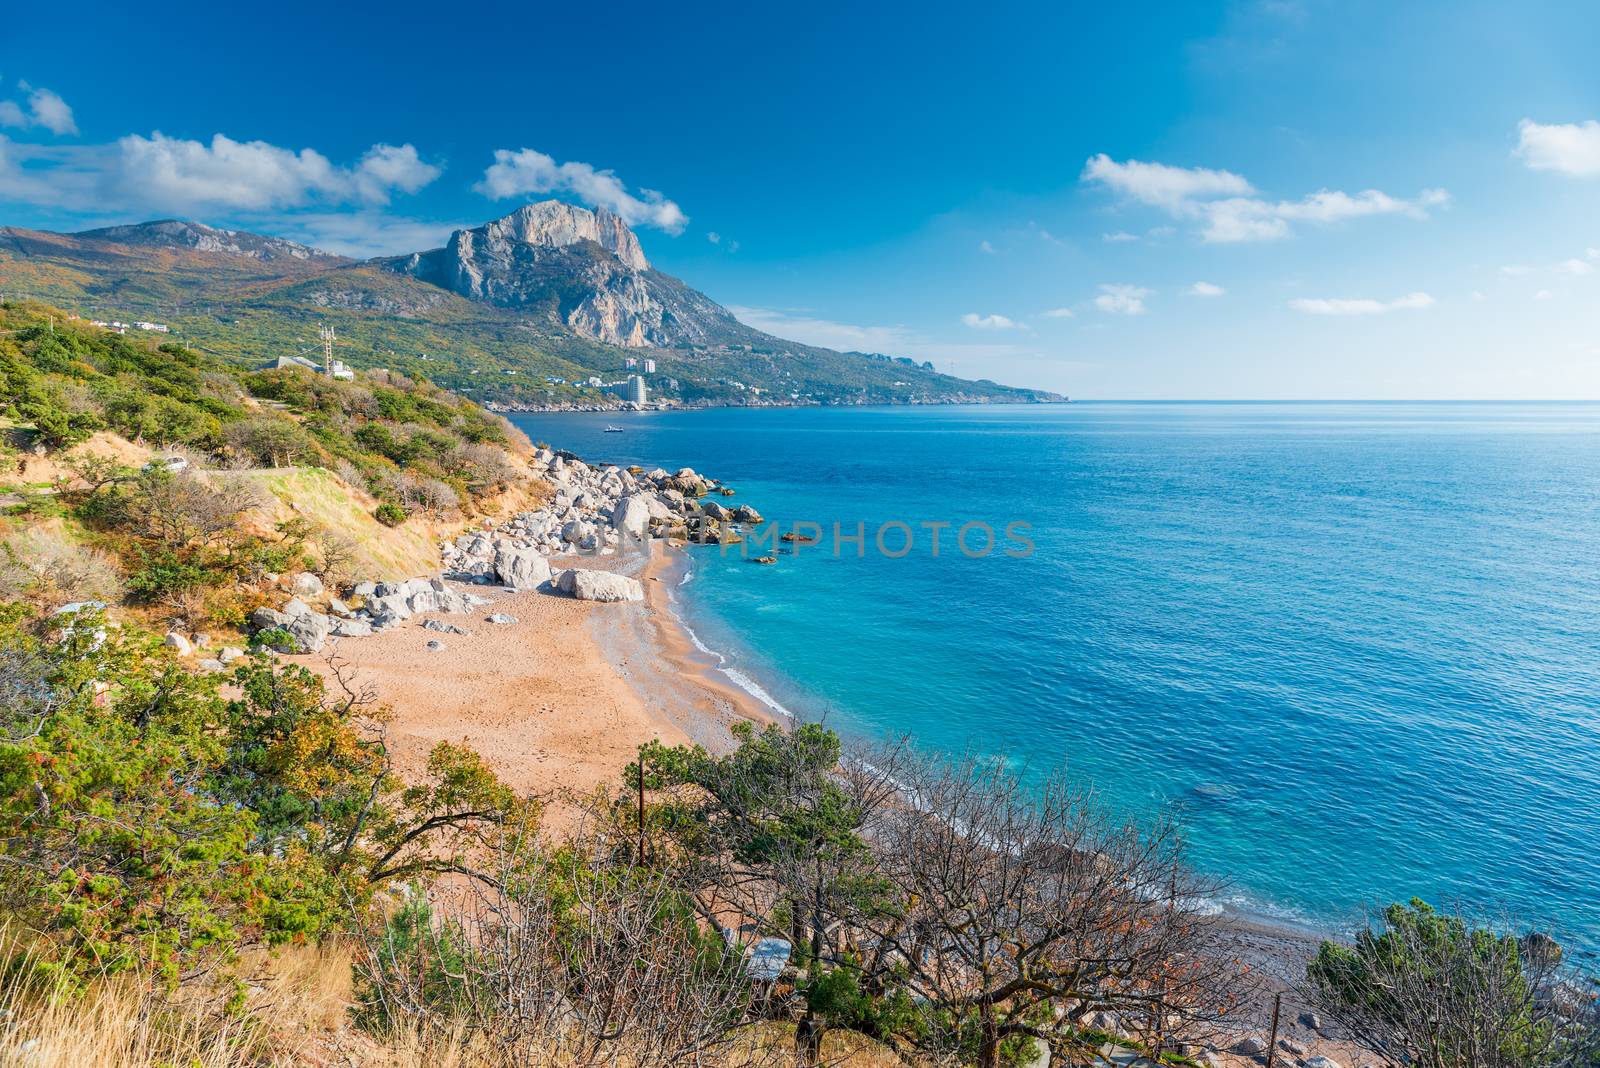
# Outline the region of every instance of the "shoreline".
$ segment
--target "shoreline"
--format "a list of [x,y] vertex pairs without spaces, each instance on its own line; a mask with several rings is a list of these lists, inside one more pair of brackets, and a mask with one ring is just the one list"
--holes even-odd
[[[743,717],[760,723],[777,722],[789,726],[798,721],[792,712],[769,697],[765,702],[761,695],[769,692],[760,679],[751,679],[756,694],[725,674],[730,659],[725,653],[705,647],[672,604],[673,590],[680,589],[682,572],[692,558],[687,547],[671,547],[652,542],[652,557],[639,577],[645,580],[646,606],[652,616],[664,655],[675,662],[684,673],[695,676],[699,683],[724,695],[741,710]],[[1341,932],[1329,924],[1268,911],[1268,907],[1252,908],[1230,899],[1211,902],[1229,924],[1252,933],[1315,945],[1322,940],[1342,938]]]
[[[327,677],[339,662],[391,712],[385,727],[397,774],[414,782],[423,775],[429,749],[443,740],[468,745],[511,787],[545,800],[545,827],[559,833],[581,820],[581,799],[599,787],[619,788],[622,771],[645,741],[699,745],[714,753],[732,751],[734,723],[783,724],[785,718],[724,673],[727,657],[700,644],[671,603],[673,588],[693,560],[687,548],[651,542],[648,557],[578,558],[638,578],[645,591],[645,601],[609,604],[586,602],[537,590],[519,591],[452,581],[450,587],[490,599],[467,615],[441,615],[468,632],[458,635],[425,629],[421,612],[411,624],[340,642],[321,657],[294,657]],[[1355,1051],[1299,1025],[1294,987],[1325,933],[1224,907],[1218,930],[1220,951],[1246,965],[1263,986],[1236,1017],[1243,1033],[1266,1034],[1275,993],[1285,995],[1281,1035],[1347,1063]],[[1220,1052],[1213,1063],[1228,1066],[1251,1064],[1251,1060]],[[495,612],[516,616],[515,624],[497,625],[485,620]],[[443,640],[444,649],[431,652],[427,642]]]
[[755,696],[722,673],[721,658],[701,645],[670,603],[670,590],[690,560],[685,549],[654,538],[642,566],[617,568],[628,573],[635,570],[646,595],[642,605],[626,605],[616,619],[602,609],[590,613],[590,634],[613,668],[646,707],[658,710],[676,729],[712,752],[731,749],[731,736],[725,729],[742,720],[765,726],[782,720]]
[[[1218,951],[1248,967],[1262,986],[1236,1017],[1241,1034],[1267,1034],[1271,1026],[1275,995],[1283,998],[1278,1037],[1300,1043],[1310,1053],[1334,1057],[1339,1064],[1364,1064],[1364,1050],[1308,1028],[1299,1017],[1309,1007],[1301,1003],[1295,993],[1305,974],[1305,968],[1323,940],[1339,937],[1335,932],[1309,924],[1246,911],[1233,904],[1218,902]],[[646,589],[646,601],[636,616],[651,633],[645,640],[659,656],[658,662],[679,672],[677,684],[697,687],[712,697],[709,706],[719,713],[719,722],[726,726],[732,714],[759,723],[793,723],[785,709],[779,718],[752,693],[724,675],[728,657],[701,644],[670,602],[684,568],[690,565],[689,549],[651,542],[651,555],[639,575]],[[652,677],[639,678],[625,657],[617,667],[647,702],[661,692],[652,688]],[[1212,1064],[1229,1068],[1260,1063],[1253,1058],[1217,1049]],[[697,733],[692,725],[685,725],[692,738]]]

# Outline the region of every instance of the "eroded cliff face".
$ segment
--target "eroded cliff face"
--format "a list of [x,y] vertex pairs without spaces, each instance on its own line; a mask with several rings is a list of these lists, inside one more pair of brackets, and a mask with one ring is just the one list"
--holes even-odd
[[455,231],[444,248],[382,262],[386,268],[426,280],[468,298],[506,307],[545,307],[554,318],[581,337],[625,347],[668,346],[705,342],[736,325],[730,314],[710,299],[651,269],[633,232],[618,216],[602,208],[591,211],[555,200],[526,206],[475,229]]

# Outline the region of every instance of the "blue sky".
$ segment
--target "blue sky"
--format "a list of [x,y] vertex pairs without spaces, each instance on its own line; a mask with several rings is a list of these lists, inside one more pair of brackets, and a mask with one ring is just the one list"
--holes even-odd
[[910,354],[958,374],[1057,389],[1077,397],[1600,398],[1600,11],[1591,3],[1384,3],[1254,0],[1236,3],[775,6],[276,4],[269,15],[217,5],[25,5],[0,30],[0,223],[60,230],[171,215],[288,236],[356,255],[432,248],[449,233],[549,195],[618,209],[636,225],[649,257],[767,330],[819,344]]

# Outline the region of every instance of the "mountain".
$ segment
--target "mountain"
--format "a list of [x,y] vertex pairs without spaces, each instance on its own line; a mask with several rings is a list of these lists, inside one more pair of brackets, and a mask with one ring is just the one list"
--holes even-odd
[[445,248],[377,262],[386,268],[426,281],[466,297],[509,308],[546,309],[579,336],[609,344],[632,348],[715,344],[745,331],[732,315],[705,295],[650,267],[635,235],[619,217],[603,208],[591,211],[554,200],[530,205],[475,229],[455,231]]
[[268,261],[281,259],[320,260],[332,263],[348,263],[347,259],[291,241],[245,232],[220,229],[194,222],[179,220],[162,220],[138,224],[115,226],[78,232],[74,236],[84,241],[169,248],[186,248],[201,252],[216,252]]
[[319,350],[318,327],[335,327],[339,357],[355,367],[381,367],[421,376],[483,401],[525,405],[611,403],[615,397],[589,383],[616,381],[651,359],[657,369],[647,377],[653,396],[710,404],[887,404],[1058,400],[1052,393],[956,379],[904,357],[844,353],[777,338],[743,324],[710,297],[651,266],[634,232],[615,214],[548,200],[452,235],[442,248],[359,262],[278,238],[172,219],[68,234],[0,227],[0,296],[31,296],[102,319],[136,319],[170,325],[173,339],[220,356],[253,362]]

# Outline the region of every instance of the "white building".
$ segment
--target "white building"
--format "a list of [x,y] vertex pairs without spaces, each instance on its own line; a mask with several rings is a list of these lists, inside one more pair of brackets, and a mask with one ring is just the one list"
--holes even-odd
[[643,370],[645,374],[652,374],[656,372],[656,361],[652,359],[643,359]]
[[616,391],[624,401],[641,406],[648,404],[648,392],[646,383],[643,377],[639,375],[632,375],[624,382],[616,384]]
[[628,357],[625,361],[625,368],[630,370],[638,368],[638,358]]

